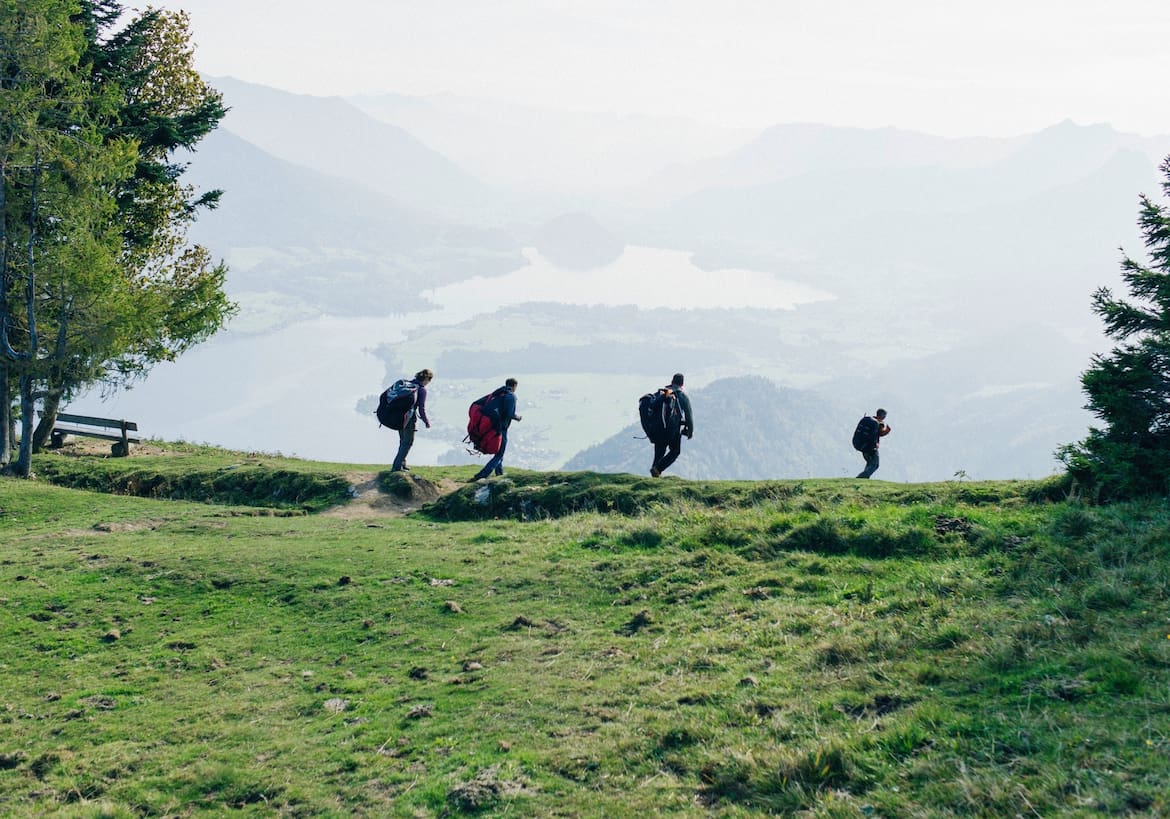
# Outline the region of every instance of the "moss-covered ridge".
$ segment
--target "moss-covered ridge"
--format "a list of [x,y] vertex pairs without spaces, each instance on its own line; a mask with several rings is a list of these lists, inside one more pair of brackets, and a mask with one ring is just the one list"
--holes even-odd
[[848,502],[858,504],[961,503],[975,505],[992,503],[1061,500],[1068,494],[1064,480],[1055,478],[1038,481],[958,482],[910,485],[835,479],[791,481],[692,481],[645,478],[628,474],[603,474],[592,472],[533,472],[515,471],[502,478],[472,483],[424,508],[424,513],[437,520],[532,519],[558,518],[581,512],[592,512],[634,515],[658,508],[682,504],[696,504],[712,508],[746,508],[765,503],[815,510],[819,504]]
[[197,447],[177,447],[158,454],[135,456],[130,458],[74,457],[52,454],[38,456],[33,463],[36,476],[59,486],[120,495],[241,505],[314,512],[343,502],[350,498],[351,484],[339,467],[284,457],[241,453]]

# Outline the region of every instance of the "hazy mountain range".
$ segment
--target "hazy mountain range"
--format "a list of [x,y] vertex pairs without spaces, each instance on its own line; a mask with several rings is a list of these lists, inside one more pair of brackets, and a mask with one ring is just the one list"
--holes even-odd
[[[785,123],[755,134],[685,121],[521,109],[480,100],[385,95],[347,100],[290,94],[226,78],[211,78],[231,109],[222,126],[193,153],[188,178],[200,188],[224,188],[221,208],[201,216],[193,236],[230,264],[229,290],[245,309],[228,334],[172,366],[190,383],[214,384],[228,344],[240,351],[245,332],[282,340],[249,347],[252,379],[274,374],[234,416],[230,435],[271,447],[274,407],[294,430],[303,407],[314,404],[313,425],[331,417],[323,405],[355,407],[377,391],[376,377],[357,383],[328,357],[350,349],[355,361],[375,351],[384,380],[436,364],[436,426],[425,457],[453,458],[466,404],[507,374],[521,379],[529,409],[509,460],[533,467],[641,468],[644,457],[614,443],[633,422],[635,398],[677,370],[686,370],[704,426],[675,473],[718,478],[849,474],[855,459],[847,441],[856,416],[887,404],[897,433],[881,475],[902,480],[1048,474],[1055,446],[1081,436],[1087,425],[1076,377],[1103,342],[1088,303],[1093,288],[1118,282],[1119,245],[1138,254],[1137,195],[1157,192],[1157,161],[1170,152],[1170,137],[1142,138],[1069,122],[1010,139],[947,139],[910,132]],[[684,254],[646,254],[654,268],[621,267],[624,283],[654,284],[674,300],[642,294],[625,307],[610,283],[603,305],[528,303],[508,274],[526,267],[531,247],[547,262],[545,284],[599,281],[629,246],[686,251],[701,270],[677,268]],[[788,309],[712,307],[700,293],[744,285],[736,269],[816,287],[829,298]],[[382,461],[384,439],[351,440],[366,428],[340,414],[326,435],[299,435],[277,449],[328,459],[330,450]],[[147,382],[120,400],[155,434],[221,441],[216,425],[168,428],[170,393]],[[458,302],[458,287],[480,276],[500,283],[494,300]],[[354,318],[325,344],[312,343],[322,315]],[[760,404],[780,410],[781,419],[741,432]],[[292,373],[331,370],[331,386],[295,382]],[[209,388],[205,415],[234,400]]]

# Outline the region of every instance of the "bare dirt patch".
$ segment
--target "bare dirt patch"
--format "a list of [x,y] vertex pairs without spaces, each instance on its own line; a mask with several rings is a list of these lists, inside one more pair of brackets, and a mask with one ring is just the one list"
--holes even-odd
[[[45,452],[70,457],[113,457],[111,451],[111,441],[89,437],[69,435],[61,447],[54,449],[46,449]],[[130,445],[130,457],[137,455],[172,455],[177,454],[172,450],[168,450],[150,441]]]
[[352,500],[322,512],[322,516],[356,519],[403,516],[419,509],[424,505],[458,489],[459,484],[449,479],[434,482],[409,473],[404,473],[401,480],[408,481],[409,494],[399,496],[381,491],[377,479],[377,472],[348,472],[343,475],[351,484]]

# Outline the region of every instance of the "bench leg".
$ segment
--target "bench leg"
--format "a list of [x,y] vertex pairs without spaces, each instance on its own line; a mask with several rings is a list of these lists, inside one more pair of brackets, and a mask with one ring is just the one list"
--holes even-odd
[[130,451],[130,447],[128,439],[128,433],[124,422],[121,428],[121,441],[114,444],[111,448],[112,455],[115,457],[121,457],[128,456]]

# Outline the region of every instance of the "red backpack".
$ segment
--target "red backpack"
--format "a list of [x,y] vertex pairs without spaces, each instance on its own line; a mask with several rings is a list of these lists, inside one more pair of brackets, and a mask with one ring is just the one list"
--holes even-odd
[[469,443],[479,452],[490,455],[498,454],[502,440],[493,416],[488,410],[490,402],[504,390],[498,390],[478,399],[469,406],[469,419],[465,441]]

